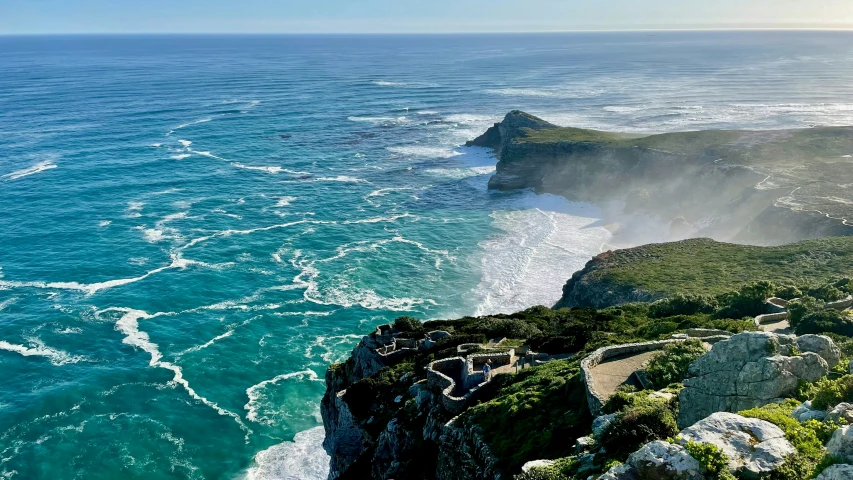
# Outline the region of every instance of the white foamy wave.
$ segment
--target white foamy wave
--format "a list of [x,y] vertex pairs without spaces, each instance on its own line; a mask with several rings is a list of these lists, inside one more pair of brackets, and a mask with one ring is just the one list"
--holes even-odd
[[88,361],[85,357],[71,355],[63,351],[48,347],[39,338],[27,338],[29,345],[23,345],[13,344],[6,341],[0,340],[0,350],[10,351],[25,356],[38,356],[47,358],[55,366],[77,363],[81,361]]
[[124,313],[115,324],[115,329],[125,335],[123,343],[139,348],[150,355],[149,366],[171,370],[174,374],[171,382],[182,386],[192,398],[201,402],[216,411],[221,415],[232,417],[235,421],[248,435],[252,432],[243,422],[239,416],[219,406],[214,402],[200,395],[190,386],[188,381],[183,376],[182,369],[178,366],[162,360],[162,355],[157,344],[151,342],[147,333],[139,329],[139,320],[145,320],[168,314],[159,314],[150,315],[144,311],[127,308],[121,308],[115,307],[96,312],[96,316],[110,311]]
[[378,124],[406,124],[410,123],[407,117],[403,116],[395,117],[381,117],[359,116],[349,116],[347,119],[352,122],[364,122]]
[[453,123],[457,123],[473,125],[480,125],[490,123],[494,123],[500,121],[500,117],[488,115],[474,114],[452,114],[445,117],[445,121]]
[[322,351],[319,355],[325,363],[330,364],[345,360],[347,353],[353,346],[356,341],[361,339],[362,335],[349,334],[327,337],[321,336],[317,337],[314,342],[307,347],[305,353],[305,357],[312,360],[317,354],[318,349]]
[[194,142],[190,141],[181,139],[182,140],[178,140],[179,143],[185,147],[189,147]]
[[249,469],[245,480],[324,480],[328,477],[330,458],[321,445],[325,435],[324,427],[320,426],[296,434],[293,442],[283,442],[260,452],[255,457],[255,466]]
[[231,162],[230,165],[239,168],[249,170],[259,171],[271,174],[277,174],[282,172],[284,168],[277,166],[253,166],[247,165],[237,162]]
[[371,83],[377,86],[397,88],[426,88],[435,87],[439,85],[435,83],[419,82],[401,82],[378,80],[376,81],[372,81]]
[[102,228],[110,225],[112,222],[108,220],[104,220],[99,222],[98,226]]
[[178,154],[170,156],[171,159],[178,160],[182,160],[188,158],[192,156],[192,154],[186,153],[182,154]]
[[205,118],[179,125],[172,130],[177,130],[182,129],[187,127],[212,121],[214,119],[211,117],[205,117]]
[[8,181],[18,180],[27,176],[33,175],[56,168],[58,167],[53,161],[43,161],[24,169],[19,170],[0,176],[0,178],[4,178]]
[[441,177],[453,179],[460,179],[477,176],[494,174],[496,166],[481,166],[483,167],[459,168],[449,168],[427,169],[424,172],[437,177]]
[[434,147],[414,145],[409,146],[389,147],[386,149],[393,153],[410,156],[433,158],[447,158],[459,155],[462,155],[460,153],[455,151],[451,148],[441,147]]
[[292,201],[293,202],[297,199],[296,197],[288,196],[284,196],[279,198],[275,206],[278,207],[283,207],[290,206]]
[[230,337],[234,332],[234,330],[229,330],[222,334],[217,336],[207,342],[203,344],[192,347],[185,350],[176,354],[176,357],[180,357],[188,353],[193,353],[205,349],[209,347],[219,340]]
[[307,369],[306,370],[279,375],[271,379],[263,381],[246,389],[246,394],[249,400],[247,404],[244,405],[244,409],[248,412],[246,418],[251,421],[269,425],[273,424],[272,419],[260,413],[261,405],[265,397],[263,391],[268,387],[273,386],[285,380],[292,379],[323,382],[313,370]]
[[502,89],[488,89],[485,93],[496,95],[514,97],[538,97],[563,99],[580,98],[588,98],[600,96],[605,92],[600,89],[595,89],[579,91],[572,91],[545,89],[525,88],[504,88]]
[[326,181],[327,182],[357,183],[369,183],[368,181],[360,178],[349,176],[344,175],[340,175],[335,177],[321,177],[313,179],[313,181],[320,182]]
[[645,109],[645,107],[616,106],[606,106],[602,108],[605,111],[622,114],[627,114],[636,112],[641,111]]
[[481,280],[475,292],[477,300],[477,315],[514,312],[533,305],[552,305],[560,298],[565,280],[574,272],[582,268],[591,257],[599,253],[602,245],[610,239],[611,233],[596,224],[602,216],[596,207],[586,204],[574,204],[554,195],[529,195],[511,209],[492,212],[493,225],[503,232],[480,243],[483,252],[481,258],[482,272]]
[[0,311],[2,311],[8,307],[16,302],[17,302],[18,298],[16,297],[12,297],[0,302]]

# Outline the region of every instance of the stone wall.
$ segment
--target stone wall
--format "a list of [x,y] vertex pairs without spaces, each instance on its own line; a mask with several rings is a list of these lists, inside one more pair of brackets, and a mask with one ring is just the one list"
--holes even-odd
[[685,341],[681,339],[666,340],[618,345],[600,348],[585,358],[581,362],[581,374],[586,390],[587,401],[590,411],[593,416],[597,416],[606,400],[595,389],[594,380],[591,374],[591,370],[603,361],[616,357],[633,354],[637,354],[655,350],[660,350],[667,344]]
[[825,303],[825,307],[827,308],[839,310],[844,310],[853,306],[853,296],[849,296],[846,298],[838,301]]

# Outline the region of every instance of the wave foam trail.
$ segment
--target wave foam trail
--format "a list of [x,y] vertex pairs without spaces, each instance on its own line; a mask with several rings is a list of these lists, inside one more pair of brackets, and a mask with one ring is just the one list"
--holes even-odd
[[24,177],[40,173],[52,169],[57,168],[57,165],[51,161],[43,161],[29,167],[2,175],[0,178],[3,178],[9,181],[17,180]]
[[251,421],[264,424],[272,424],[272,421],[262,416],[259,416],[260,402],[263,396],[262,391],[267,387],[288,379],[295,378],[301,380],[306,379],[309,381],[323,381],[313,370],[308,369],[301,371],[288,373],[279,375],[271,379],[266,380],[250,387],[245,391],[249,401],[244,405],[244,409],[248,412],[246,418]]
[[246,476],[246,480],[325,480],[328,476],[330,458],[323,448],[322,444],[325,434],[323,426],[319,426],[296,434],[293,442],[283,442],[260,452],[255,457],[256,467],[250,468]]
[[516,207],[533,206],[525,209],[496,211],[492,213],[493,225],[504,232],[480,243],[482,250],[482,278],[476,290],[477,302],[477,315],[514,312],[533,305],[551,305],[559,299],[565,279],[573,272],[581,269],[592,256],[599,253],[601,247],[612,236],[605,228],[593,225],[600,219],[600,213],[594,206],[583,204],[574,204],[553,195],[531,196]]
[[150,315],[144,311],[125,308],[114,307],[96,312],[96,315],[112,311],[124,313],[115,324],[115,329],[125,335],[123,343],[139,348],[151,356],[148,366],[161,368],[172,371],[174,376],[171,382],[182,386],[192,398],[203,403],[221,415],[232,417],[242,430],[246,432],[247,436],[252,432],[243,422],[239,416],[219,406],[215,402],[211,401],[200,395],[190,386],[188,381],[183,376],[182,369],[178,366],[162,360],[162,355],[157,344],[151,342],[148,334],[139,329],[139,321],[169,314],[159,314]]
[[87,360],[84,356],[71,355],[66,352],[46,346],[39,338],[27,338],[29,346],[13,344],[6,341],[0,340],[0,350],[3,350],[17,353],[23,356],[39,356],[48,358],[53,365],[59,366],[76,363]]

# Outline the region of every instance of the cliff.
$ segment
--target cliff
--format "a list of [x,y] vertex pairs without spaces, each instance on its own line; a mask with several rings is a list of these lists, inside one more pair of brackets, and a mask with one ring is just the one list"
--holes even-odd
[[[853,197],[849,189],[853,184],[853,127],[832,127],[769,131],[693,131],[641,136],[574,128],[559,127],[520,111],[514,111],[467,145],[493,148],[498,159],[496,174],[490,179],[489,188],[502,190],[530,188],[538,192],[558,194],[575,201],[622,205],[625,213],[644,212],[670,225],[670,240],[692,237],[706,237],[745,244],[778,245],[807,239],[853,234]],[[623,232],[622,244],[631,244],[630,232]]]

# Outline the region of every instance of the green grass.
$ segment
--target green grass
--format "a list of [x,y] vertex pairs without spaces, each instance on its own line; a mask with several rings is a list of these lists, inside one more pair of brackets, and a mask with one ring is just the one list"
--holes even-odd
[[581,128],[563,127],[535,131],[531,129],[524,129],[525,136],[518,139],[520,142],[539,143],[572,142],[616,142],[625,140],[632,137],[628,135]]
[[752,282],[766,280],[779,285],[817,283],[849,275],[853,270],[853,237],[832,237],[773,247],[748,246],[724,243],[706,239],[694,239],[678,242],[649,245],[602,254],[593,278],[607,284],[643,290],[661,297],[679,293],[717,295]]

